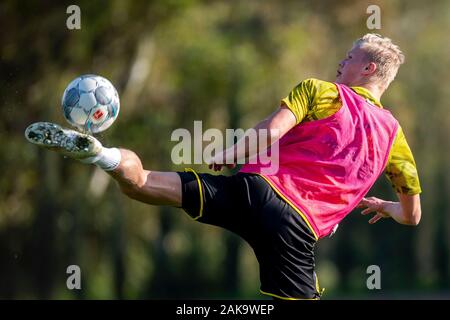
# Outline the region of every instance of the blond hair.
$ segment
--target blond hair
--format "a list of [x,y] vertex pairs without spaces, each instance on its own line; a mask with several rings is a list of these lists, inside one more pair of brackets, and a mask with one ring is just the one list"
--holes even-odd
[[377,66],[375,77],[379,79],[387,87],[394,79],[401,64],[403,64],[405,59],[404,55],[398,46],[394,44],[390,38],[384,37],[378,34],[370,33],[365,35],[361,38],[355,41],[354,45],[365,51],[370,62],[374,62]]

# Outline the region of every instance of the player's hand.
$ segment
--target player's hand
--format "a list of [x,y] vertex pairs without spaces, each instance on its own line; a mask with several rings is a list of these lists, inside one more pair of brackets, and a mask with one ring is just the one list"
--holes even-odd
[[221,164],[213,163],[208,165],[209,169],[211,169],[215,171],[220,171],[225,166],[230,169],[234,169],[236,166],[236,164]]
[[227,164],[224,156],[222,152],[211,159],[206,160],[206,162],[208,165],[209,169],[216,171],[221,171],[224,166],[230,169],[232,169],[236,167],[236,164],[234,163],[229,163]]
[[381,219],[390,217],[389,213],[387,212],[386,211],[386,207],[390,202],[374,197],[370,197],[368,198],[363,198],[358,205],[357,208],[366,208],[361,213],[362,215],[366,215],[372,212],[373,212],[377,213],[369,220],[370,225],[375,223]]

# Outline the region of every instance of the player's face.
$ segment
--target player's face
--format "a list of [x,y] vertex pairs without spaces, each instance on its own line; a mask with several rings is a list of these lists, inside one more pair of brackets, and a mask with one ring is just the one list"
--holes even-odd
[[361,79],[365,76],[364,73],[365,70],[368,65],[367,56],[365,52],[360,48],[356,46],[351,49],[347,54],[346,58],[341,61],[338,68],[336,78],[336,82],[349,86],[356,85],[361,82]]

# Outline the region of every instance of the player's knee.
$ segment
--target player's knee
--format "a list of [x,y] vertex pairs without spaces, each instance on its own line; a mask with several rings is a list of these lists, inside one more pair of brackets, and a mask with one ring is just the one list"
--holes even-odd
[[117,173],[120,177],[119,181],[122,192],[127,195],[130,196],[136,193],[140,187],[142,187],[145,183],[145,173],[143,169],[142,164],[138,156],[132,151],[124,149],[120,149],[122,158]]
[[123,175],[129,176],[133,176],[143,171],[143,169],[141,161],[137,155],[132,151],[124,149],[120,149],[121,153],[121,160],[119,168]]
[[141,163],[140,159],[139,158],[136,154],[136,153],[130,150],[124,149],[120,148],[122,149],[119,149],[121,154],[121,165],[124,166],[134,166]]

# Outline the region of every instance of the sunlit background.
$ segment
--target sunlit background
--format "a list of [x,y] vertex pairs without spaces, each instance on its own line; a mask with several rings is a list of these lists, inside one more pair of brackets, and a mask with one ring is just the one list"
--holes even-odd
[[[122,196],[114,182],[103,172],[38,148],[25,141],[23,131],[30,122],[47,120],[66,125],[60,106],[61,96],[67,84],[80,74],[93,73],[106,77],[115,85],[121,98],[121,110],[117,122],[98,138],[107,146],[120,146],[134,150],[142,157],[145,168],[157,170],[184,170],[171,162],[171,133],[176,127],[192,130],[194,120],[203,120],[203,128],[249,128],[277,108],[280,100],[302,79],[312,77],[333,81],[337,65],[356,38],[368,32],[376,32],[392,38],[405,52],[406,62],[381,102],[399,119],[416,159],[422,186],[422,221],[418,227],[405,227],[386,219],[370,227],[366,218],[354,211],[343,221],[335,236],[318,243],[316,266],[322,288],[326,288],[324,299],[385,298],[450,298],[450,217],[449,212],[450,176],[448,172],[450,160],[449,141],[450,1],[421,1],[189,1],[7,1],[0,2],[0,299],[124,299],[203,298],[266,299],[259,292],[259,274],[257,262],[249,246],[231,233],[218,228],[194,223],[182,210],[144,205]],[[68,265],[79,265],[82,273],[82,290],[67,290]],[[66,7],[75,3],[81,8],[81,30],[68,30]],[[366,24],[369,14],[365,11],[373,3],[381,8],[381,30],[369,30]],[[368,290],[366,268],[377,264],[381,271],[381,290]],[[382,176],[370,194],[394,200],[395,194]],[[207,166],[193,165],[196,170],[207,171]]]

